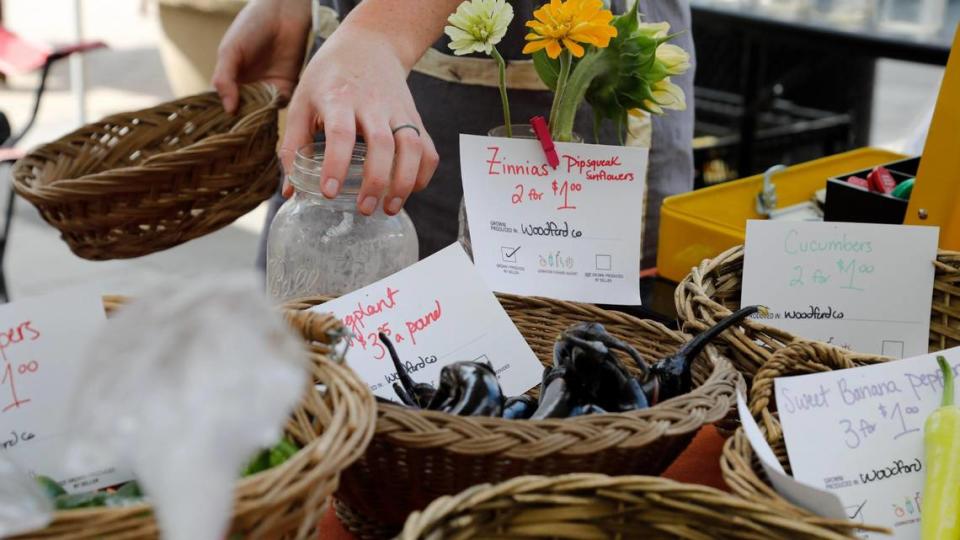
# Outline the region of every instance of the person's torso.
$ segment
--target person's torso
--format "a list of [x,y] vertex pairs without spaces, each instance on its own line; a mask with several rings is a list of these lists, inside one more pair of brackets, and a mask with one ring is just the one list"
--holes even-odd
[[[525,26],[525,22],[533,19],[533,11],[547,0],[508,0],[514,9],[514,18],[506,35],[498,47],[498,51],[506,58],[511,60],[524,59],[529,59],[529,55],[523,55],[522,50],[525,43],[524,37],[527,33]],[[328,6],[336,10],[341,20],[362,0],[319,0],[320,5]],[[610,0],[609,3],[614,13],[622,13],[625,9],[626,0]],[[433,47],[443,52],[448,52],[449,40],[444,34]]]

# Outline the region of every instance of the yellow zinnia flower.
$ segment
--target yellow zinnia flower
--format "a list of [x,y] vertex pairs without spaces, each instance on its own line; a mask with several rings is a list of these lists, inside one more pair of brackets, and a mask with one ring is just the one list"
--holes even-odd
[[617,29],[610,24],[613,18],[612,11],[603,8],[602,0],[553,0],[534,11],[535,20],[526,22],[526,26],[532,30],[525,38],[528,42],[522,53],[529,54],[545,48],[548,57],[555,59],[559,57],[564,47],[568,49],[572,55],[579,58],[585,54],[585,50],[581,43],[591,44],[599,48],[606,48],[612,38],[617,35]]

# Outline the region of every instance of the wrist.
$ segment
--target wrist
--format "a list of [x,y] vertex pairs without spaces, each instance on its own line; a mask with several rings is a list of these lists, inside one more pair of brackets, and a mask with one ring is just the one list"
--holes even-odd
[[411,71],[413,66],[419,58],[423,51],[417,52],[401,38],[384,31],[376,27],[370,27],[360,23],[349,21],[349,16],[328,41],[333,45],[337,43],[344,44],[347,50],[356,50],[359,44],[365,50],[376,50],[378,55],[394,58],[401,65],[405,72]]
[[397,2],[390,0],[365,0],[352,10],[338,30],[343,35],[357,35],[391,51],[408,73],[424,53],[439,37],[442,30],[442,25],[437,28],[427,20],[410,20],[411,15],[408,0]]

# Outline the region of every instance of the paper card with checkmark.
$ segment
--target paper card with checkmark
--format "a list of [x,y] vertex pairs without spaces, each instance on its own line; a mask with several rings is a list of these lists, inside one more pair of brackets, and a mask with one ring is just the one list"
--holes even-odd
[[742,393],[738,392],[737,399],[738,410],[744,432],[761,465],[774,488],[785,499],[820,516],[838,520],[852,519],[862,522],[862,508],[845,508],[840,499],[835,494],[798,481],[785,472],[750,412]]
[[[403,270],[371,285],[314,308],[317,312],[330,312],[338,316],[352,334],[346,356],[347,363],[369,386],[377,396],[397,401],[397,396],[392,387],[398,374],[378,333],[383,332],[394,345],[405,369],[415,381],[436,384],[442,367],[452,362],[477,360],[489,362],[497,373],[504,393],[509,396],[522,394],[540,382],[543,367],[495,296],[486,286],[460,245],[455,244]],[[517,256],[517,246],[505,250],[504,255]]]
[[562,164],[556,169],[551,168],[538,141],[461,135],[461,170],[475,264],[488,285],[496,291],[556,298],[564,300],[625,305],[640,305],[639,279],[647,156],[647,149],[583,144],[555,143]]

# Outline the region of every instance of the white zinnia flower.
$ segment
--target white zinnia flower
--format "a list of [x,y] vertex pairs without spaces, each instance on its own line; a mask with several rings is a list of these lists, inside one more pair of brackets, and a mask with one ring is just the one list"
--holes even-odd
[[448,18],[450,25],[445,27],[444,31],[451,40],[450,47],[456,55],[464,55],[475,52],[480,52],[491,56],[492,48],[502,40],[514,15],[512,6],[504,0],[467,0],[460,5],[455,13]]
[[668,77],[654,83],[651,87],[653,100],[645,100],[644,104],[648,110],[655,114],[663,114],[663,109],[668,109],[682,111],[686,109],[685,95],[682,89],[670,81]]
[[662,63],[668,75],[674,76],[684,74],[690,67],[690,58],[688,53],[679,46],[671,44],[660,44],[656,50],[656,60]]
[[665,22],[647,23],[642,22],[638,23],[638,31],[644,35],[654,39],[662,39],[667,37],[670,27],[669,22],[663,21]]

